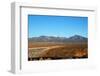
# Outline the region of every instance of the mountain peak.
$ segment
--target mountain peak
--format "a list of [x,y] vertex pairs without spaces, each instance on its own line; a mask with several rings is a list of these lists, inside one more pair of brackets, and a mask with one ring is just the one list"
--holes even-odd
[[87,38],[79,35],[76,35],[69,37],[69,39],[76,40],[80,40],[87,39]]

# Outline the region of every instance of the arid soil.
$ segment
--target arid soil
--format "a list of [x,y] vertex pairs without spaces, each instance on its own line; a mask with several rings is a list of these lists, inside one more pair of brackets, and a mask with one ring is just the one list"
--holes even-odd
[[28,59],[29,61],[36,60],[48,60],[63,59],[71,59],[84,58],[88,58],[88,49],[87,45],[88,47],[87,43],[59,43],[45,42],[36,42],[34,43],[29,43],[28,46]]

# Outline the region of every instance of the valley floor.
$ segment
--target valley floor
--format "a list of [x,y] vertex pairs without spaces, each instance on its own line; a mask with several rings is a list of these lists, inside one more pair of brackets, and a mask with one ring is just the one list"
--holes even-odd
[[29,61],[36,60],[46,60],[50,59],[48,60],[63,59],[71,59],[84,58],[88,58],[88,50],[87,43],[72,43],[74,44],[70,43],[72,44],[67,43],[69,44],[63,43],[45,43],[41,42],[39,43],[29,43],[28,54],[28,59]]

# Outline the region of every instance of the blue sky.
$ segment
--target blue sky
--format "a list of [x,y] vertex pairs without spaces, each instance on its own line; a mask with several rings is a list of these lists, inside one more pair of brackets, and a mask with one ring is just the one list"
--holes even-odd
[[88,17],[84,17],[72,16],[55,16],[39,15],[28,15],[28,26],[29,38],[32,37],[37,37],[42,35],[49,36],[54,36],[65,37],[69,37],[75,35],[80,35],[86,37],[87,37],[88,31]]

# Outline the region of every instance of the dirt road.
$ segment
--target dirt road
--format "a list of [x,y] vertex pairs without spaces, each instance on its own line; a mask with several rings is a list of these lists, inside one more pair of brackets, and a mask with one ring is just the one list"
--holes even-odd
[[51,46],[49,47],[41,47],[33,48],[29,48],[29,57],[40,57],[44,55],[42,54],[46,54],[44,53],[49,52],[47,51],[53,49],[63,47],[65,46]]

